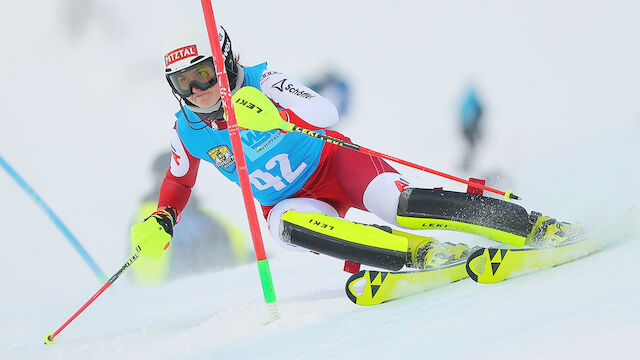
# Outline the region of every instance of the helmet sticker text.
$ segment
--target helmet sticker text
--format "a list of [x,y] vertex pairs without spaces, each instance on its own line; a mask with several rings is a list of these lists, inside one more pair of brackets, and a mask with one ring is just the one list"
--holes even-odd
[[174,50],[166,55],[165,56],[165,67],[173,63],[188,57],[197,56],[198,54],[196,45],[192,45],[184,47]]

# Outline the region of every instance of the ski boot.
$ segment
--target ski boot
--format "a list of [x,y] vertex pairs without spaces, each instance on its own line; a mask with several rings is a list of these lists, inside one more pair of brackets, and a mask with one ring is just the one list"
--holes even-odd
[[579,232],[579,225],[565,222],[560,222],[553,218],[548,217],[536,212],[531,212],[530,220],[533,225],[532,229],[526,240],[525,245],[531,246],[536,248],[557,246],[576,239]]
[[424,238],[426,239],[411,250],[411,260],[408,266],[422,269],[426,269],[444,266],[466,258],[470,253],[469,247],[463,243],[454,244],[447,242],[441,243],[434,239],[430,238]]

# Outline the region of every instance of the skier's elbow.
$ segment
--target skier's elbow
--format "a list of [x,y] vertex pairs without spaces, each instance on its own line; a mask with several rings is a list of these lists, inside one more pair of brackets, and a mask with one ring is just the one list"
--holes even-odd
[[335,105],[328,100],[325,99],[326,102],[325,111],[322,121],[323,122],[322,127],[325,128],[333,126],[337,124],[339,120],[339,114],[337,109]]

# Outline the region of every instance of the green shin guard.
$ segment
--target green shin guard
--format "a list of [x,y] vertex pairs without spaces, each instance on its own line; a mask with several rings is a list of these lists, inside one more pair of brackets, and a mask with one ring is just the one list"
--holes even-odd
[[397,220],[400,225],[412,229],[428,229],[455,230],[487,237],[492,240],[520,247],[524,246],[527,238],[532,228],[529,215],[523,207],[512,203],[497,199],[471,194],[432,189],[407,188],[401,193],[397,215]]
[[362,264],[396,271],[401,269],[407,261],[409,243],[406,237],[393,234],[377,227],[355,223],[318,213],[303,213],[288,211],[282,217],[280,225],[280,236],[282,240],[296,246],[341,259],[353,261]]

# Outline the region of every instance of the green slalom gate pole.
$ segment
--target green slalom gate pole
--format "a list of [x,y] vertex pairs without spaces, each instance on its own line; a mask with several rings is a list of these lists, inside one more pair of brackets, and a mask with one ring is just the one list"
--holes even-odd
[[256,255],[258,267],[264,298],[268,311],[268,322],[277,320],[279,316],[274,288],[269,265],[265,252],[249,179],[248,171],[237,124],[234,110],[231,99],[231,92],[225,67],[212,6],[211,0],[201,0],[205,20],[211,48],[224,110],[227,120],[228,130],[236,163],[238,176],[251,232],[252,239]]

